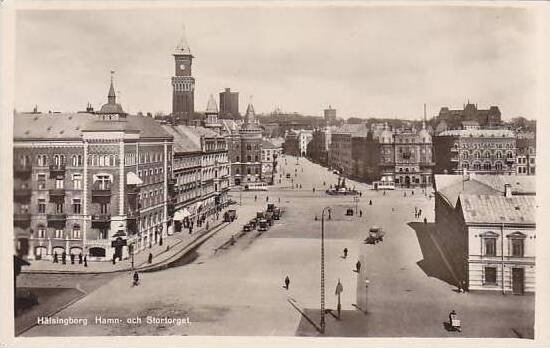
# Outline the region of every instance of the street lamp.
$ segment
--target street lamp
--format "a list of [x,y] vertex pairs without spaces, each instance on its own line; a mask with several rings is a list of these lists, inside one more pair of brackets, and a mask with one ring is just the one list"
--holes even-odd
[[326,207],[322,210],[321,219],[321,320],[320,325],[321,329],[321,333],[325,333],[325,278],[324,255],[324,217],[325,211],[331,212],[331,207]]
[[357,215],[358,211],[358,207],[359,197],[355,196],[354,195],[353,199],[355,203],[355,215]]

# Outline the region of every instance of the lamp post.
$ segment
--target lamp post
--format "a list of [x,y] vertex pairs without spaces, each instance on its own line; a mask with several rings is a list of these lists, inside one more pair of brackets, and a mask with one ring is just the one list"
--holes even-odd
[[325,333],[325,277],[324,256],[324,217],[325,211],[328,211],[330,215],[331,207],[326,207],[322,210],[321,219],[321,320],[320,325],[321,329],[321,333]]
[[355,196],[354,195],[353,199],[355,203],[355,215],[357,215],[358,211],[358,207],[359,197]]

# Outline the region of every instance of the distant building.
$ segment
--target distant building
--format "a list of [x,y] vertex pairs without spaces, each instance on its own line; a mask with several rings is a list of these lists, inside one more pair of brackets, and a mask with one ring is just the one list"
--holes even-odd
[[[438,132],[450,129],[460,129],[463,121],[469,122],[473,121],[483,128],[500,126],[502,122],[501,119],[501,113],[498,106],[492,106],[488,109],[478,109],[476,104],[468,103],[462,109],[454,110],[447,107],[442,107],[436,119],[436,136]],[[444,126],[440,124],[444,121]]]
[[331,127],[326,127],[314,130],[312,134],[312,140],[308,143],[307,148],[307,155],[309,159],[324,166],[329,166],[329,154],[331,139]]
[[483,290],[517,294],[535,291],[535,266],[536,232],[535,211],[536,201],[535,178],[510,175],[471,175],[435,175],[435,210],[436,232],[433,236],[440,247],[451,270],[452,280],[456,286],[463,285],[468,290]]
[[284,137],[283,152],[288,155],[295,156],[300,156],[300,140],[299,131],[296,131],[291,129],[291,130],[286,131]]
[[222,126],[221,122],[219,122],[218,117],[218,109],[215,100],[211,94],[210,96],[205,113],[204,127],[211,129],[220,134],[221,134],[221,130]]
[[[255,116],[253,105],[249,103],[242,125],[236,129],[228,129],[231,133],[227,136],[229,148],[229,155],[231,163],[231,170],[233,179],[235,185],[245,185],[249,183],[261,182],[261,153],[262,131]],[[230,123],[224,123],[225,126],[230,126]],[[231,123],[231,125],[237,126],[237,123]]]
[[510,130],[500,129],[464,129],[462,130],[449,130],[441,133],[434,138],[435,156],[435,172],[441,174],[458,174],[465,170],[481,174],[516,174],[516,137],[514,132]]
[[535,175],[536,171],[536,137],[535,133],[518,133],[516,138],[517,154],[516,159],[517,175]]
[[219,93],[220,110],[219,117],[222,119],[240,119],[239,108],[239,92],[231,92],[230,88],[226,88],[225,91]]
[[299,152],[300,156],[306,156],[307,152],[307,146],[309,142],[310,142],[313,136],[311,130],[300,130],[299,133]]
[[261,147],[261,163],[262,161],[261,170],[261,179],[262,181],[271,185],[274,184],[274,178],[276,171],[277,167],[278,159],[282,153],[282,147],[271,142],[272,141],[262,140]]
[[354,163],[352,149],[352,137],[360,133],[366,133],[368,130],[365,124],[346,124],[331,131],[331,141],[329,155],[329,166],[341,172],[341,174],[350,177],[354,176]]
[[329,104],[329,108],[324,110],[324,118],[327,123],[327,124],[331,125],[335,123],[337,115],[336,114],[336,109],[332,109],[332,108]]
[[180,42],[177,46],[173,54],[175,61],[175,74],[172,78],[173,95],[172,96],[172,121],[179,124],[190,125],[195,122],[194,101],[195,80],[192,74],[192,61],[194,57],[191,53],[184,33]]

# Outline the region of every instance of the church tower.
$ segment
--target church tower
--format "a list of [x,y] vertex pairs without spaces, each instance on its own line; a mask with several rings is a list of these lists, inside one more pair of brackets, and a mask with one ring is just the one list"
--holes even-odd
[[173,54],[175,61],[175,76],[172,77],[173,96],[172,115],[172,121],[182,124],[189,125],[193,122],[194,112],[194,96],[195,80],[192,76],[192,60],[194,57],[191,52],[187,42],[184,29],[181,41],[177,46]]

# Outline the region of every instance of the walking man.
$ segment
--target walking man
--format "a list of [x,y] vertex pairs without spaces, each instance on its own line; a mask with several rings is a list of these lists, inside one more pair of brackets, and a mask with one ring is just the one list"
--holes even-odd
[[290,290],[289,289],[290,280],[288,274],[285,278],[284,283],[285,281],[285,286],[286,290]]
[[347,258],[348,250],[347,248],[344,248],[343,252],[344,254],[344,259]]
[[133,280],[133,285],[136,286],[139,284],[139,276],[137,270],[135,273],[134,271]]
[[254,200],[256,203],[257,199],[257,195],[254,196]]
[[361,262],[359,261],[357,261],[356,265],[356,269],[357,273],[359,273],[361,268]]
[[149,253],[148,258],[148,263],[151,264],[152,262],[153,257],[152,253]]
[[360,213],[360,217],[362,217],[363,214],[361,209],[359,212]]

